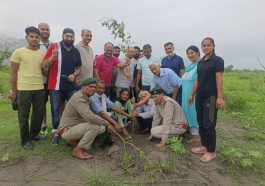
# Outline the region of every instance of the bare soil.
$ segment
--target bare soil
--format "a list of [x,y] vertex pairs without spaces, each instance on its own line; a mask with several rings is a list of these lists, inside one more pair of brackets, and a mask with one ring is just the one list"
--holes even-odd
[[[208,164],[203,163],[199,161],[199,155],[192,154],[189,149],[197,144],[184,144],[188,151],[188,152],[185,156],[179,159],[175,166],[176,167],[174,171],[166,175],[168,181],[165,181],[159,172],[157,172],[157,181],[151,184],[148,176],[143,167],[144,162],[138,159],[136,154],[133,148],[128,147],[128,149],[134,156],[134,160],[128,171],[125,171],[122,158],[124,151],[124,147],[122,142],[118,140],[114,144],[119,149],[109,155],[108,154],[109,147],[96,150],[94,159],[90,160],[80,160],[72,158],[70,154],[64,159],[57,161],[49,160],[41,155],[36,156],[32,156],[26,159],[17,159],[7,163],[0,165],[0,186],[21,186],[25,185],[30,186],[43,186],[82,185],[87,181],[89,181],[87,175],[97,171],[101,174],[112,177],[119,180],[124,179],[129,179],[133,181],[141,181],[145,185],[222,185],[226,186],[235,185],[258,185],[258,180],[254,175],[244,174],[242,171],[242,174],[236,176],[232,176],[227,167],[220,163],[220,157]],[[147,157],[152,161],[166,160],[172,154],[167,147],[161,150],[156,149],[155,144],[159,142],[157,139],[151,142],[145,142],[144,139],[149,134],[143,135],[137,134],[137,130],[133,136],[134,144],[144,150]],[[230,124],[218,123],[218,138],[225,136],[229,138],[240,138],[245,131]],[[55,152],[56,156],[61,156],[60,155]],[[72,148],[66,146],[64,148]]]

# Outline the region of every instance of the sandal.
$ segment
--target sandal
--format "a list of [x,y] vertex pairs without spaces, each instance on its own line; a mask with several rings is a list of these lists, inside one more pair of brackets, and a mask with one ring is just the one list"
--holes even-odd
[[205,155],[200,158],[200,162],[201,161],[204,163],[208,163],[212,161],[217,158],[217,157],[216,153],[206,153]]
[[200,146],[202,147],[193,147],[191,150],[192,153],[197,154],[205,154],[207,151],[206,147]]

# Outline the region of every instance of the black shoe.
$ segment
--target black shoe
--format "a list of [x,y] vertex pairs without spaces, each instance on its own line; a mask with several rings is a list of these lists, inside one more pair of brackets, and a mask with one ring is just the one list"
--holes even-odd
[[42,141],[46,140],[46,137],[41,135],[39,135],[35,136],[32,140],[37,141]]
[[53,138],[51,140],[51,144],[54,145],[59,145],[59,143],[60,137],[57,135],[53,136]]
[[35,147],[34,146],[31,142],[26,142],[23,146],[24,149],[27,150],[31,150]]

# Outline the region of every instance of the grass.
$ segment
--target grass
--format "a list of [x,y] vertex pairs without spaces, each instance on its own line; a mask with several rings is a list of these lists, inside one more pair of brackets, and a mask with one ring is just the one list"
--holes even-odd
[[226,101],[228,107],[226,112],[219,112],[219,116],[218,120],[224,123],[228,123],[236,127],[245,129],[243,136],[239,138],[228,139],[225,135],[221,137],[223,138],[219,140],[218,148],[219,154],[220,152],[222,162],[230,168],[234,172],[240,172],[244,170],[254,173],[264,179],[265,177],[265,118],[264,114],[265,108],[265,77],[264,72],[255,73],[251,72],[232,72],[224,74],[224,93]]
[[[218,153],[220,154],[222,163],[227,167],[237,174],[241,173],[245,171],[249,173],[257,175],[261,178],[265,179],[265,118],[264,114],[265,108],[265,77],[264,72],[259,72],[255,73],[251,72],[243,72],[237,71],[224,74],[224,94],[228,107],[226,112],[219,112],[218,123],[232,126],[235,128],[239,128],[245,131],[239,136],[231,138],[226,136],[221,130],[218,130],[218,134],[220,131],[220,137],[218,137]],[[9,78],[8,70],[0,71],[0,137],[0,164],[2,164],[17,159],[24,159],[34,155],[41,155],[45,158],[54,160],[67,159],[71,158],[71,148],[66,148],[65,145],[60,145],[55,147],[51,145],[49,140],[42,142],[37,142],[33,151],[27,151],[22,148],[20,144],[19,129],[17,117],[17,113],[11,109],[10,101],[6,99],[10,86],[8,82]],[[92,172],[86,184],[90,185],[95,183],[100,185],[101,181],[106,181],[99,172]],[[113,184],[121,182],[119,180],[114,180]],[[49,133],[48,138],[51,139],[51,133]],[[49,102],[47,106],[49,114]],[[50,115],[48,115],[48,121],[50,121]],[[47,123],[51,126],[50,122]]]

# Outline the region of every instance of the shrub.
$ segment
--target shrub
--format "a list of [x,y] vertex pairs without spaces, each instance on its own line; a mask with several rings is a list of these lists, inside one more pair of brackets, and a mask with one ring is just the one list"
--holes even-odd
[[232,91],[230,92],[225,93],[224,97],[225,97],[227,108],[228,111],[233,112],[233,111],[236,112],[244,110],[246,107],[247,99],[246,95],[242,94],[244,93],[234,91],[233,93]]

